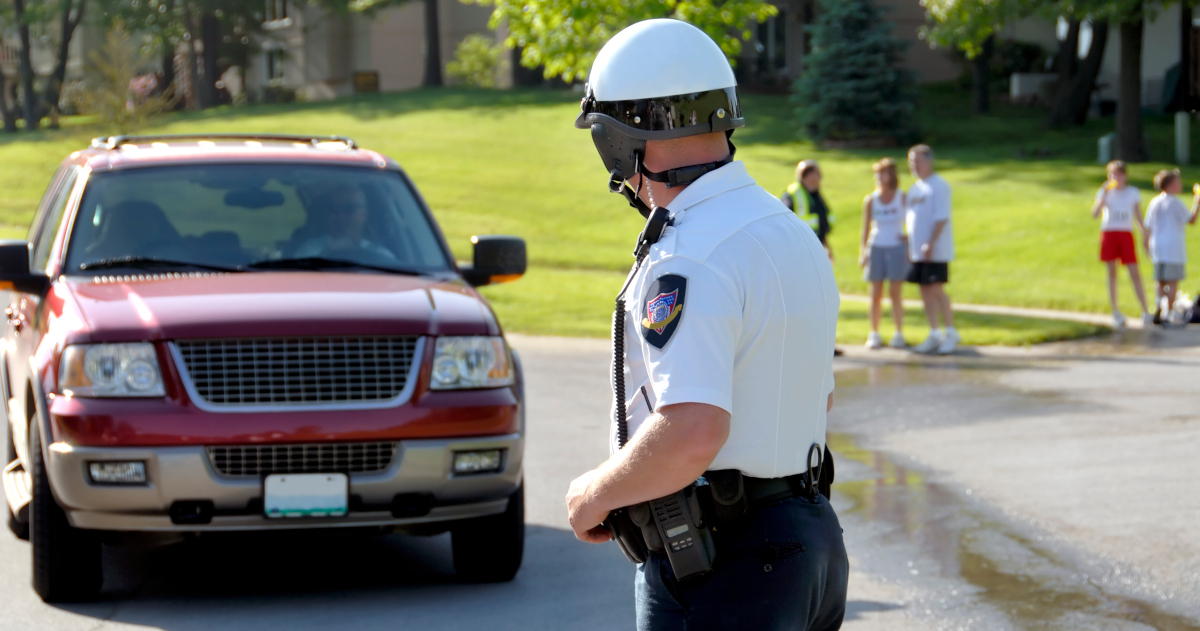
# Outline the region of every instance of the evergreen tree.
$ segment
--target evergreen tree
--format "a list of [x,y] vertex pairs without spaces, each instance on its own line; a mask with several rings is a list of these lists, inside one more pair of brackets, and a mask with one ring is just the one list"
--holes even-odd
[[892,33],[883,13],[872,0],[819,0],[817,23],[808,29],[812,42],[812,52],[805,57],[805,70],[793,86],[794,99],[801,105],[796,111],[813,139],[853,139],[891,136],[906,141],[916,135],[913,117],[915,98],[913,73],[901,67],[901,56],[907,44]]

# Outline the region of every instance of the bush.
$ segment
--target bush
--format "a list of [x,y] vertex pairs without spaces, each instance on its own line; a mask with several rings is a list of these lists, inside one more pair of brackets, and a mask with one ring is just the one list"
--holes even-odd
[[808,28],[812,41],[812,51],[805,59],[806,68],[793,86],[794,97],[800,104],[797,112],[811,137],[817,140],[892,137],[906,142],[916,136],[913,115],[915,104],[915,75],[901,66],[901,57],[907,44],[892,34],[890,24],[871,0],[820,0],[818,23]]
[[454,60],[446,64],[446,71],[448,75],[467,85],[484,88],[495,88],[497,83],[497,75],[505,62],[504,55],[506,49],[494,42],[492,38],[479,34],[473,34],[466,37],[457,47]]
[[170,110],[174,102],[173,95],[158,94],[158,78],[153,75],[137,75],[136,48],[127,32],[119,28],[110,31],[101,47],[89,56],[92,69],[91,77],[84,85],[73,87],[69,95],[83,113],[95,115],[98,123],[105,131],[123,135],[133,133],[143,126],[150,117]]

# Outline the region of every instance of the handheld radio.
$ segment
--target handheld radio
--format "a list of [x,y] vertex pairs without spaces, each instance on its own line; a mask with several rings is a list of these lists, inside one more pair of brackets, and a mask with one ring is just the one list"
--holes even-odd
[[[716,552],[710,531],[704,523],[694,484],[665,497],[612,511],[603,524],[628,559],[635,563],[644,563],[650,550],[666,553],[676,578],[681,579],[711,571]],[[664,230],[671,223],[668,208],[656,206],[649,216],[634,251],[636,261],[634,269],[617,298],[613,322],[613,378],[618,446],[623,449],[628,440],[628,429],[624,377],[625,292],[652,246],[660,239]]]

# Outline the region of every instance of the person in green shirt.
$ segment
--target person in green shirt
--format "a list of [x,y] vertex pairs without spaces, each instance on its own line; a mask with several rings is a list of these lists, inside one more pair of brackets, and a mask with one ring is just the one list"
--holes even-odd
[[832,228],[832,217],[819,189],[822,177],[819,166],[815,160],[802,160],[796,167],[796,181],[790,184],[780,198],[786,207],[793,211],[812,228],[825,248],[830,260],[833,261],[833,253],[826,240],[828,234]]

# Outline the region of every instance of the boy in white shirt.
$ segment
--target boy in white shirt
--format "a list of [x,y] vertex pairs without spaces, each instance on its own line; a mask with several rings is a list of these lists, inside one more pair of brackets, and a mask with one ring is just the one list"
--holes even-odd
[[1153,316],[1148,312],[1140,271],[1138,267],[1136,247],[1133,235],[1135,225],[1144,231],[1140,208],[1140,192],[1135,187],[1129,186],[1125,162],[1115,159],[1107,165],[1108,178],[1099,190],[1092,211],[1093,218],[1102,217],[1100,255],[1100,260],[1106,264],[1108,276],[1108,291],[1113,317],[1113,329],[1122,329],[1126,321],[1118,308],[1117,278],[1117,263],[1126,267],[1142,310],[1142,319],[1145,326],[1152,325]]
[[[1162,192],[1150,202],[1144,222],[1145,246],[1152,259],[1155,279],[1158,284],[1157,301],[1159,308],[1155,320],[1165,319],[1172,313],[1179,281],[1185,278],[1186,255],[1185,234],[1186,225],[1195,223],[1200,212],[1200,195],[1195,195],[1190,213],[1177,196],[1182,191],[1182,179],[1178,170],[1162,170],[1154,177],[1155,188]],[[1164,298],[1166,302],[1166,312],[1161,311]]]

